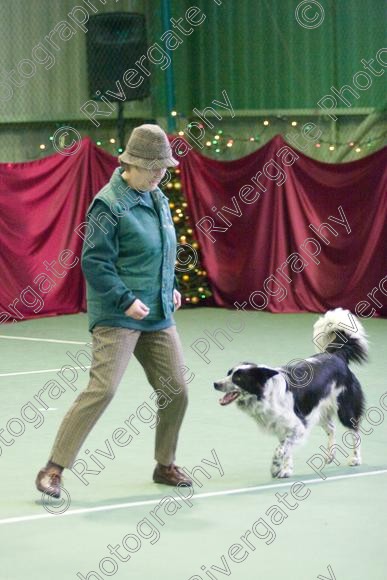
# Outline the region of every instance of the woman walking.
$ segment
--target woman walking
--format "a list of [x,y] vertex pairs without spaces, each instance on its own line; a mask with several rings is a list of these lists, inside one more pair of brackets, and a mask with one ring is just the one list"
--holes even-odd
[[156,465],[153,474],[153,482],[174,485],[192,483],[174,462],[179,432],[187,405],[187,389],[183,374],[184,363],[181,345],[172,313],[181,306],[181,297],[175,285],[176,236],[167,198],[157,186],[165,175],[167,167],[177,165],[166,135],[158,125],[145,124],[134,129],[123,154],[119,156],[120,166],[114,172],[109,182],[95,197],[88,210],[87,217],[92,234],[85,240],[82,253],[82,268],[86,278],[89,329],[92,334],[93,348],[89,384],[77,398],[62,421],[46,466],[39,471],[36,480],[37,490],[59,498],[63,469],[72,467],[78,453],[87,436],[112,399],[133,354],[141,364],[149,382],[155,391],[158,408],[155,447]]

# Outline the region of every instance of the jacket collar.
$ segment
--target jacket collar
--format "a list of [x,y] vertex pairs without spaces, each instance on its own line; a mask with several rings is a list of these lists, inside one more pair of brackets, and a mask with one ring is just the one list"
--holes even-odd
[[[123,169],[119,167],[114,170],[114,171],[112,176],[110,180],[110,184],[115,194],[118,199],[123,198],[129,210],[136,205],[140,205],[140,194],[135,190],[128,186],[122,178],[121,175],[123,173]],[[161,190],[158,186],[156,189],[151,192],[152,196],[153,196],[159,201],[165,199],[168,203],[168,199]]]

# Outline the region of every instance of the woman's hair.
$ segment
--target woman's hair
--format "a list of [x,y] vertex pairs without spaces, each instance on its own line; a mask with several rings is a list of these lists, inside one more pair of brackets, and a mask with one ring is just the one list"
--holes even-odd
[[125,170],[125,171],[129,171],[132,166],[132,165],[129,164],[124,162],[120,162],[120,164],[121,168]]

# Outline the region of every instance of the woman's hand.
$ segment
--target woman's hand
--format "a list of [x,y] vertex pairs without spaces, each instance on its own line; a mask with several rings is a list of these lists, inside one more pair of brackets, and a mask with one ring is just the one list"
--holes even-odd
[[173,300],[175,308],[175,311],[179,309],[181,306],[181,294],[178,290],[174,289],[173,294]]
[[126,315],[133,318],[133,319],[140,320],[144,318],[148,315],[150,310],[140,299],[136,299],[131,305],[125,312],[125,316]]

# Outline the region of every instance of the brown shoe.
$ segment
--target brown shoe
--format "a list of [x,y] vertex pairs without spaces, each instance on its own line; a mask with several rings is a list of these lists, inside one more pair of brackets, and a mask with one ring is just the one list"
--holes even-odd
[[42,468],[39,472],[35,481],[36,488],[40,491],[55,498],[59,498],[61,490],[60,491],[60,486],[62,478],[60,473],[56,470],[52,468]]
[[192,482],[182,471],[179,467],[173,464],[166,466],[157,463],[156,467],[153,474],[153,480],[155,483],[159,483],[172,486],[176,486],[179,484],[183,484],[187,486],[192,486]]

